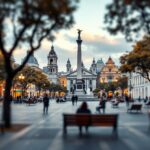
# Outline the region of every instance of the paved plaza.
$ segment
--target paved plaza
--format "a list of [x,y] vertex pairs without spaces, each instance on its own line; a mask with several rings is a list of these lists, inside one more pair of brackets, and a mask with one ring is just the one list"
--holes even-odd
[[[64,113],[75,113],[78,107],[80,106],[81,102],[74,106],[73,107],[70,101],[63,103],[57,103],[53,100],[51,100],[49,109],[49,113],[47,116],[43,116],[42,112],[43,108],[43,104],[41,103],[29,106],[25,104],[12,104],[12,119],[13,123],[29,124],[29,126],[18,132],[7,132],[3,135],[0,134],[0,149],[3,150],[56,150],[99,150],[97,149],[104,150],[150,150],[150,138],[149,119],[147,113],[148,109],[143,103],[142,113],[127,113],[126,103],[120,103],[118,108],[112,108],[110,102],[107,102],[106,113],[119,113],[118,128],[118,138],[112,134],[112,127],[90,127],[87,135],[84,131],[82,136],[79,136],[79,132],[77,127],[68,127],[68,134],[64,139],[62,129],[63,124],[62,115]],[[98,101],[93,102],[89,101],[88,103],[90,110],[91,108],[92,113],[96,113],[94,108],[98,105]],[[2,109],[2,105],[0,103],[0,114]]]

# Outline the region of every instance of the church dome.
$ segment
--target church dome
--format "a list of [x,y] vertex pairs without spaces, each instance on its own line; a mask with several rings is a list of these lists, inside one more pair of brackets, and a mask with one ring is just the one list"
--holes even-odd
[[33,56],[35,55],[31,55],[27,63],[30,67],[31,66],[39,67],[39,65],[37,59]]
[[100,60],[97,60],[97,64],[104,64],[103,60],[102,59],[98,59]]

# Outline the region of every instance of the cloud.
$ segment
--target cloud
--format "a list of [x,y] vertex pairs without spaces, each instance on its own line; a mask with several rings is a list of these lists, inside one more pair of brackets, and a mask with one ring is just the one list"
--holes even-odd
[[[96,34],[86,33],[83,31],[81,35],[83,41],[82,44],[82,59],[86,68],[89,69],[91,65],[93,59],[94,57],[96,61],[102,57],[105,64],[109,57],[110,55],[117,65],[119,65],[119,57],[126,51],[132,50],[131,49],[131,44],[126,43],[126,41],[122,38],[114,38],[106,36]],[[66,71],[66,63],[69,57],[72,67],[75,71],[77,64],[77,45],[76,41],[77,37],[77,31],[74,29],[71,30],[68,31],[70,32],[65,32],[57,33],[56,35],[56,39],[53,43],[55,51],[58,57],[58,67],[59,71]],[[36,57],[41,68],[43,68],[43,66],[47,66],[48,61],[47,58],[49,52],[51,48],[52,42],[48,41],[49,40],[44,40],[42,43],[42,47],[37,51],[35,53],[35,57]],[[21,57],[25,57],[25,52],[21,50],[16,50],[15,55],[17,59],[21,59]]]

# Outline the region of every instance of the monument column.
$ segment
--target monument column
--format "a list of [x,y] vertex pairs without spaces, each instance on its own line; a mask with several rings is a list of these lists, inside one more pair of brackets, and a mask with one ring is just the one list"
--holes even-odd
[[82,58],[81,47],[82,41],[80,35],[82,30],[78,30],[78,39],[76,40],[78,45],[77,58],[77,79],[82,79],[82,70],[81,72]]
[[83,91],[84,86],[83,88],[82,72],[81,65],[82,67],[82,56],[81,47],[82,41],[80,35],[82,31],[83,30],[78,29],[78,39],[76,40],[77,42],[78,47],[77,52],[77,73],[76,88],[76,94],[79,95],[83,95],[84,93],[84,89]]

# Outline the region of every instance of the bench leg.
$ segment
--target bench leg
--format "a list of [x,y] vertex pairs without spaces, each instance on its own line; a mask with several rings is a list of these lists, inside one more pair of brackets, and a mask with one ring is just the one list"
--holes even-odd
[[116,133],[117,133],[117,124],[114,124],[113,128],[113,132]]
[[66,135],[67,133],[67,127],[65,125],[63,128],[63,134]]
[[1,133],[4,134],[4,127],[3,123],[0,127],[1,129]]

